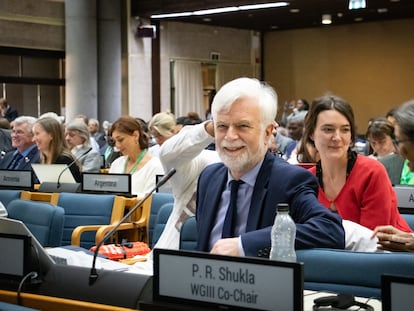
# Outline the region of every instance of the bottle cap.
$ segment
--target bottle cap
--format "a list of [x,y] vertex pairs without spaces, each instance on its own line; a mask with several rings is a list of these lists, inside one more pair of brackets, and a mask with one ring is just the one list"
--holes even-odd
[[277,206],[277,211],[286,212],[290,211],[289,210],[289,204],[285,203],[279,203]]

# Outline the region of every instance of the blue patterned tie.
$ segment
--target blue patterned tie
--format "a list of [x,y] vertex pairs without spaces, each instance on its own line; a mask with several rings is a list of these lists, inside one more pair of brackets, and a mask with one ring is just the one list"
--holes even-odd
[[237,197],[239,186],[243,183],[245,183],[241,180],[232,180],[230,183],[231,188],[230,195],[230,201],[228,209],[225,217],[222,234],[222,238],[227,238],[234,237],[235,235],[236,224],[237,218]]
[[13,170],[17,168],[20,161],[23,157],[19,152],[15,154],[11,162],[8,167],[8,169]]

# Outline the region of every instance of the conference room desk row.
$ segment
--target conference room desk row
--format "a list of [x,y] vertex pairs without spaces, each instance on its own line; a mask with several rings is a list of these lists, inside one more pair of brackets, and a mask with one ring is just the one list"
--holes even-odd
[[[24,306],[45,311],[57,311],[55,310],[64,311],[132,311],[138,309],[125,308],[111,305],[107,305],[90,302],[47,296],[28,293],[21,293],[21,300],[22,306]],[[305,290],[304,295],[304,311],[313,311],[314,299],[329,295],[332,293],[309,291]],[[17,298],[17,293],[12,291],[0,290],[0,300],[9,303],[16,304]],[[374,311],[382,311],[381,303],[379,300],[356,297],[355,299],[360,302],[368,304],[373,307]],[[352,309],[348,310],[358,310],[359,306]]]

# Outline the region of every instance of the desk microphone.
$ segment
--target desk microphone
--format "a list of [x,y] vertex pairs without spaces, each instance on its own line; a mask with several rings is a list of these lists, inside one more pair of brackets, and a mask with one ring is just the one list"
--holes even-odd
[[160,187],[164,185],[176,172],[176,168],[172,168],[156,185],[153,189],[149,192],[131,209],[129,211],[111,230],[107,232],[103,238],[97,245],[94,253],[92,265],[89,278],[89,285],[92,285],[98,279],[98,275],[96,268],[95,269],[97,256],[99,252],[100,247],[104,244],[107,239],[111,237],[122,223],[131,216],[132,212],[133,214],[137,208],[141,207],[144,202]]
[[60,179],[63,173],[78,161],[90,152],[93,148],[91,147],[81,155],[74,160],[70,163],[62,170],[58,176],[57,183],[57,188],[60,188],[61,184],[60,183]]

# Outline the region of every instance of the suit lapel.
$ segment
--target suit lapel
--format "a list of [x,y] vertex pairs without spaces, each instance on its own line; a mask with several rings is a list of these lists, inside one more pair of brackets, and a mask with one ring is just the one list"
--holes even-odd
[[264,159],[261,167],[258,174],[252,195],[252,199],[247,222],[246,227],[246,232],[254,230],[258,227],[261,220],[262,212],[265,202],[267,194],[269,181],[272,170],[273,162],[275,157],[271,153],[267,152]]
[[[205,249],[209,248],[208,247],[211,232],[215,223],[215,218],[217,214],[222,194],[224,190],[225,184],[227,180],[227,168],[223,165],[219,170],[217,176],[214,180],[208,180],[209,184],[207,185],[200,185],[208,188],[208,194],[206,196],[204,205],[206,205],[208,209],[207,212],[202,215],[203,219],[200,221],[204,224],[208,224],[210,227],[205,230],[200,231],[206,233],[206,236],[202,237],[199,237],[200,241],[204,241]],[[206,201],[211,198],[215,201],[208,202]]]

